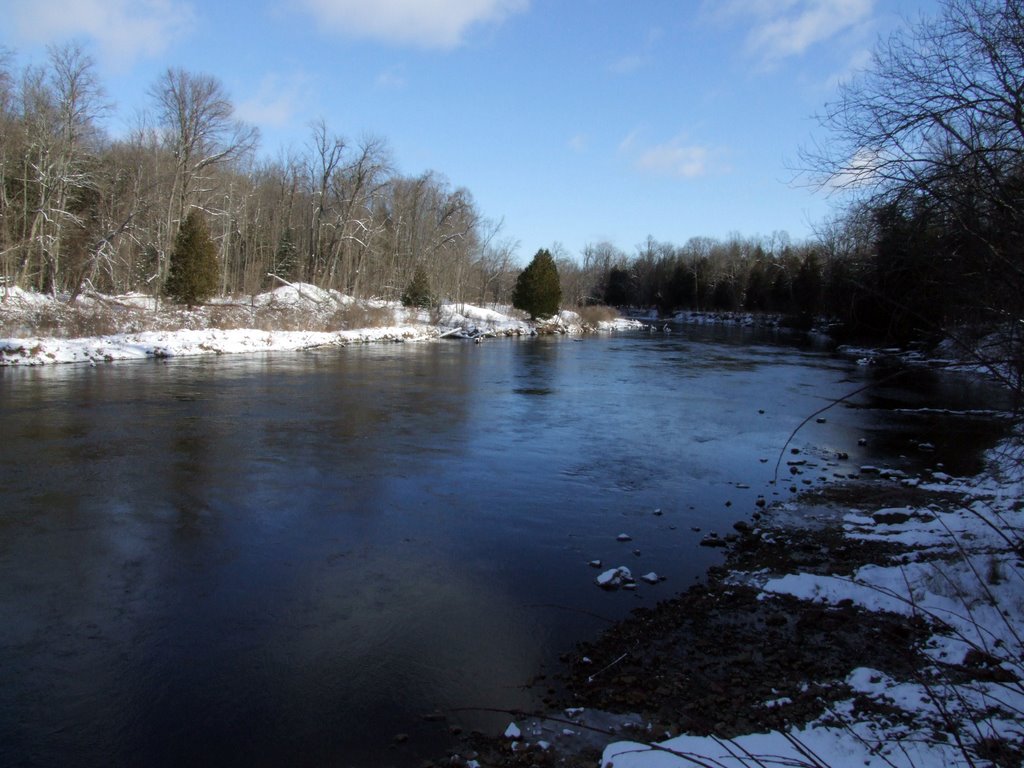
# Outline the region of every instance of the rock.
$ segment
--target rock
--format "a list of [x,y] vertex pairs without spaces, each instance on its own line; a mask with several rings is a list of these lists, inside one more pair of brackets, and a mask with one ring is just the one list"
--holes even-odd
[[901,512],[896,510],[882,510],[873,514],[872,518],[876,524],[883,525],[900,525],[906,523],[911,519],[912,515],[908,513]]
[[751,531],[751,527],[749,523],[741,520],[734,523],[733,526],[734,530],[741,533],[747,533]]
[[659,508],[654,510],[652,514],[656,516],[660,516],[663,514],[662,509]]
[[727,542],[723,539],[719,538],[718,534],[712,532],[703,537],[700,543],[701,546],[710,547],[723,547],[727,546]]
[[515,722],[511,722],[506,729],[504,733],[505,738],[512,739],[519,739],[522,735],[520,729]]
[[822,424],[826,423],[826,419],[823,417],[819,417],[816,419],[816,423],[821,424]]
[[641,578],[644,581],[650,584],[657,584],[660,580],[659,576],[654,572],[649,572],[649,573],[642,575]]
[[858,439],[858,446],[862,446],[862,447],[867,445],[867,441],[866,438],[862,438]]
[[612,590],[622,587],[626,587],[634,583],[634,579],[629,568],[622,566],[604,571],[596,578],[595,583],[603,589]]
[[901,470],[888,468],[880,470],[879,471],[880,476],[886,479],[900,480],[906,477],[906,473]]
[[922,442],[917,445],[918,450],[928,452],[934,452],[935,448],[934,444],[927,442]]
[[847,452],[843,451],[839,451],[838,453],[837,451],[837,459],[842,460],[848,460],[849,456]]
[[625,533],[622,533],[617,536],[617,541],[622,542],[627,542],[632,541],[632,537]]
[[600,559],[596,559],[589,562],[588,565],[593,568],[602,568],[602,562]]
[[760,508],[764,508],[766,505],[766,499],[762,496],[758,496],[755,502],[755,505]]

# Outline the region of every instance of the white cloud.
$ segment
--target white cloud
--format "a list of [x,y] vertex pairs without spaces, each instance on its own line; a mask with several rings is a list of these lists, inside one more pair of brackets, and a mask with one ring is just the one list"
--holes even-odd
[[88,38],[96,44],[97,58],[114,68],[125,68],[138,58],[162,53],[172,41],[189,30],[195,21],[192,6],[177,0],[33,0],[16,3],[9,16],[23,40],[41,43],[63,42],[71,38]]
[[568,146],[573,152],[581,153],[585,151],[589,144],[589,139],[587,135],[580,133],[571,137],[568,142]]
[[872,61],[873,55],[871,50],[867,49],[860,49],[851,55],[843,69],[834,73],[825,81],[824,86],[827,90],[831,91],[841,84],[850,80],[869,67]]
[[680,136],[667,142],[643,150],[635,157],[635,167],[639,170],[660,175],[686,179],[698,178],[723,169],[716,162],[720,152],[713,148],[704,145],[688,143]]
[[721,0],[713,4],[705,2],[705,14],[722,23],[751,25],[746,42],[748,50],[768,65],[774,64],[785,58],[801,55],[814,45],[830,40],[859,26],[870,20],[876,0]]
[[609,70],[616,74],[630,74],[639,70],[648,63],[648,57],[640,55],[628,55],[620,57],[609,65]]
[[407,86],[408,82],[402,67],[393,67],[378,74],[375,80],[375,84],[378,88],[386,90],[399,90],[403,89]]
[[647,30],[642,46],[642,52],[622,55],[611,62],[608,66],[608,70],[614,74],[625,75],[632,74],[649,65],[652,61],[654,51],[658,43],[664,36],[664,31],[658,27],[653,27]]
[[620,152],[626,153],[630,152],[635,145],[639,137],[641,129],[640,128],[636,128],[626,135],[620,142],[618,148]]
[[860,149],[849,159],[843,168],[831,176],[826,182],[826,187],[833,190],[847,190],[870,185],[878,180],[878,175],[890,156],[874,150]]
[[475,24],[501,22],[510,15],[524,11],[529,7],[529,0],[301,0],[303,4],[321,23],[349,36],[374,39],[399,44],[410,44],[430,48],[453,48],[462,43],[466,31]]
[[287,127],[295,121],[299,106],[297,102],[306,89],[306,78],[301,75],[286,75],[270,74],[263,78],[255,94],[238,102],[236,109],[236,116],[244,121],[261,126],[278,128]]

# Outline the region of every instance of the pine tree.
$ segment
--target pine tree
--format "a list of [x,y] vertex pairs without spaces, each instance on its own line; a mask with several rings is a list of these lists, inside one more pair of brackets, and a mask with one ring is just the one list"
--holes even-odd
[[537,252],[528,266],[518,276],[513,294],[513,307],[529,312],[531,319],[550,317],[558,312],[561,299],[561,291],[558,273],[553,257],[547,249],[542,249]]
[[298,255],[292,228],[288,225],[281,234],[275,256],[274,275],[289,281],[296,281],[298,269]]
[[429,277],[422,266],[416,268],[413,277],[401,298],[402,304],[407,307],[416,307],[426,309],[431,308],[436,302],[430,287]]
[[170,269],[164,292],[175,301],[186,304],[190,308],[210,297],[216,292],[218,279],[218,268],[216,247],[210,236],[204,220],[199,211],[192,210],[180,227],[170,259]]

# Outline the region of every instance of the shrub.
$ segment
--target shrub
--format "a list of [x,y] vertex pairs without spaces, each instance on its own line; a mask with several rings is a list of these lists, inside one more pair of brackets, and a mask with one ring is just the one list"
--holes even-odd
[[620,318],[620,313],[615,309],[611,307],[603,305],[588,305],[590,306],[581,307],[576,310],[584,324],[595,326],[601,322],[612,321]]

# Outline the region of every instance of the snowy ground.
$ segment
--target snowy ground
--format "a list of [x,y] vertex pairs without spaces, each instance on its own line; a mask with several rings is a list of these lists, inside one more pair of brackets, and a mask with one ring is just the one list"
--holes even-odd
[[11,288],[0,292],[0,366],[89,363],[151,357],[300,350],[318,347],[377,342],[425,341],[446,337],[475,338],[534,334],[539,332],[578,333],[590,330],[608,331],[640,326],[636,321],[616,320],[586,326],[575,313],[565,312],[541,325],[515,317],[509,308],[491,309],[466,304],[445,305],[432,312],[407,309],[396,303],[360,302],[339,293],[304,284],[295,284],[240,301],[221,300],[193,310],[157,305],[153,298],[139,295],[112,297],[92,295],[79,296],[72,305],[52,297]]
[[[881,766],[943,766],[1020,765],[1024,738],[1024,563],[1021,559],[1024,518],[1024,466],[1016,442],[1009,441],[991,452],[991,472],[978,478],[960,481],[937,472],[923,487],[962,499],[962,503],[929,505],[921,508],[850,509],[844,518],[844,532],[849,539],[870,539],[899,543],[903,553],[889,561],[862,567],[851,577],[807,574],[733,573],[736,583],[756,583],[764,601],[784,594],[833,606],[848,600],[867,609],[927,619],[933,631],[925,651],[933,664],[913,680],[897,680],[870,668],[856,668],[845,681],[854,697],[837,705],[818,721],[783,732],[755,733],[733,739],[680,735],[661,741],[619,741],[605,746],[601,763],[606,768],[674,768],[678,766]],[[785,706],[784,702],[765,702],[765,706]],[[865,696],[874,706],[864,707]]]

